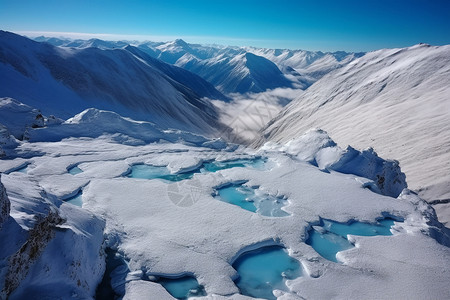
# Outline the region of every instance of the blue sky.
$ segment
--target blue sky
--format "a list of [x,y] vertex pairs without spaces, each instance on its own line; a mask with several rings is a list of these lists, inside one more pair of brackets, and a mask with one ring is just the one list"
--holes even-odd
[[389,47],[403,47],[423,42],[435,45],[450,44],[450,0],[363,0],[357,1],[319,0],[309,1],[263,0],[217,1],[190,0],[180,1],[168,0],[130,0],[126,1],[106,0],[0,0],[0,29],[7,30],[31,36],[43,33],[48,36],[95,37],[106,39],[130,39],[171,40],[177,38],[182,38],[191,43],[213,43],[229,45],[250,45],[260,47],[333,51],[338,50],[365,51]]

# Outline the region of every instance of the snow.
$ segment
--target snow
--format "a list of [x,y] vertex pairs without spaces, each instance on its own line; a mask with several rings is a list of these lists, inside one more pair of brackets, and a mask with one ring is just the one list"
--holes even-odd
[[[0,99],[2,148],[0,196],[2,211],[0,235],[0,297],[12,299],[34,298],[93,299],[106,269],[106,251],[110,249],[123,259],[123,264],[111,272],[111,285],[118,296],[127,299],[153,298],[174,299],[158,281],[158,277],[173,278],[193,276],[208,294],[194,299],[252,299],[241,294],[236,284],[239,272],[232,266],[250,252],[271,246],[284,247],[289,256],[301,264],[302,276],[286,280],[282,289],[272,291],[277,299],[377,298],[448,299],[450,231],[438,221],[434,209],[406,186],[405,177],[396,161],[383,159],[372,149],[359,151],[351,147],[340,147],[341,141],[329,130],[300,130],[293,119],[282,125],[286,135],[273,139],[257,150],[227,143],[222,139],[211,139],[200,134],[215,126],[197,110],[213,108],[208,102],[193,98],[167,74],[163,76],[149,64],[150,58],[124,49],[107,50],[115,46],[93,41],[90,45],[105,46],[106,50],[95,48],[73,49],[39,45],[9,34],[13,41],[23,45],[18,56],[9,48],[9,64],[0,63],[0,72],[6,72],[8,83],[30,83],[22,94],[25,104],[10,98]],[[122,70],[126,62],[140,65],[137,69],[131,67],[124,73],[135,81],[134,71],[146,69],[161,86],[157,99],[150,103],[165,112],[159,117],[135,120],[121,105],[105,106],[96,98],[82,99],[72,88],[54,79],[45,65],[30,53],[52,53],[57,61],[76,62],[72,66],[94,65],[92,75],[102,77],[106,68],[116,65]],[[391,229],[392,236],[361,237],[349,234],[346,239],[356,247],[337,253],[338,263],[327,260],[306,243],[310,231],[324,219],[344,223],[351,221],[371,223],[383,218],[398,220]],[[445,65],[447,48],[419,46],[400,51],[388,50],[372,53],[337,70],[335,74],[363,69],[359,64],[364,62],[382,66],[401,79],[404,65],[419,65],[423,70],[432,50],[441,55],[431,55],[434,63]],[[257,195],[267,195],[283,200],[283,217],[265,216],[216,199],[217,188],[241,183],[256,191]],[[194,171],[205,162],[222,163],[228,167],[208,172],[195,172],[178,182],[127,177],[133,165],[144,164],[165,167],[169,174]],[[242,55],[242,49],[205,47],[177,41],[172,43],[146,44],[177,57],[181,48],[194,52],[197,58],[203,60],[220,50],[225,60]],[[65,111],[55,98],[43,102],[50,87],[74,105]],[[82,191],[82,207],[63,202]],[[330,90],[318,88],[320,81],[301,96],[308,97],[314,91],[326,94]],[[439,99],[447,90],[435,82],[433,95]],[[353,128],[376,113],[374,109],[360,116]],[[354,84],[367,96],[358,98],[370,104],[369,89]],[[43,122],[33,126],[37,111],[31,106],[41,109]],[[47,115],[53,110],[62,112],[65,121]],[[339,62],[345,61],[346,53],[335,53],[334,59]],[[388,66],[382,58],[386,55],[398,59]],[[401,123],[409,119],[390,116],[390,121]],[[68,171],[75,165],[83,172],[73,175]],[[279,117],[289,116],[292,103]],[[433,74],[426,73],[428,84],[433,82]],[[382,92],[388,92],[393,88],[387,83]],[[35,83],[33,77],[43,80],[42,86]],[[206,128],[189,132],[190,126]],[[105,66],[95,66],[98,57]],[[26,173],[14,171],[26,166]],[[21,139],[14,138],[10,132],[15,132]],[[247,59],[261,59],[244,54]],[[3,93],[10,88],[2,84]],[[343,82],[345,91],[352,89]],[[346,106],[340,102],[335,109]],[[445,67],[436,73],[446,73]],[[86,103],[96,103],[94,109]]]
[[[264,137],[254,144],[261,145],[268,141],[284,143],[313,127],[318,127],[326,131],[341,145],[352,145],[362,149],[372,147],[383,157],[398,160],[407,177],[409,187],[429,201],[448,199],[450,194],[450,154],[447,150],[450,146],[450,103],[447,98],[450,93],[450,46],[435,47],[427,45],[417,45],[409,48],[387,49],[372,52],[325,76],[288,105],[263,131]],[[444,223],[450,221],[450,215],[443,210],[439,216]]]
[[[119,252],[127,261],[129,272],[125,281],[119,272],[113,278],[117,289],[123,291],[126,299],[146,290],[167,299],[167,294],[158,284],[146,281],[153,276],[194,276],[208,293],[203,299],[242,298],[234,282],[238,272],[231,266],[245,252],[276,244],[286,248],[290,256],[298,260],[305,272],[301,277],[288,281],[286,291],[275,291],[280,298],[336,295],[340,298],[357,294],[356,286],[371,285],[371,293],[383,290],[387,297],[404,293],[422,298],[438,298],[447,292],[448,273],[441,270],[448,256],[448,232],[436,221],[432,209],[415,195],[405,192],[397,199],[372,192],[359,176],[332,171],[324,172],[315,166],[295,157],[293,153],[308,152],[311,157],[328,147],[338,147],[322,132],[308,132],[314,151],[291,142],[292,152],[269,149],[256,153],[243,147],[220,149],[202,147],[204,140],[197,137],[198,143],[183,143],[183,138],[194,137],[178,132],[169,132],[168,142],[128,144],[128,139],[117,140],[112,134],[98,136],[86,130],[65,131],[67,126],[95,128],[104,123],[114,129],[115,123],[119,132],[128,126],[151,125],[126,119],[114,114],[95,111],[91,114],[77,116],[59,125],[31,130],[30,137],[40,137],[40,142],[21,142],[15,153],[40,153],[26,157],[31,166],[27,174],[17,172],[2,176],[11,204],[11,220],[30,230],[36,223],[34,215],[45,214],[47,207],[53,207],[66,222],[56,226],[66,229],[55,234],[11,297],[20,297],[30,292],[48,293],[52,296],[74,294],[92,298],[96,285],[100,282],[104,265],[99,248],[105,235],[105,245]],[[405,221],[395,225],[393,237],[355,237],[356,248],[338,254],[344,265],[338,265],[323,258],[305,243],[310,227],[322,218],[343,222],[350,220],[370,222],[384,216],[393,216]],[[158,180],[129,178],[124,175],[132,164],[147,162],[169,165],[172,172],[192,169],[202,161],[239,159],[257,154],[268,158],[265,168],[237,167],[211,172],[194,174],[192,178],[173,183]],[[263,193],[287,199],[289,204],[283,208],[290,215],[279,218],[265,217],[215,199],[212,194],[217,186],[247,180],[246,186],[257,187]],[[83,208],[60,201],[77,192],[83,188]],[[162,131],[149,131],[132,130],[134,138],[144,140],[153,132],[158,138]],[[191,201],[185,205],[178,204],[176,195],[189,195]],[[337,288],[338,277],[349,281],[350,289]],[[83,172],[76,175],[68,174],[68,168],[77,164]],[[61,284],[62,289],[49,292],[44,284]],[[80,137],[62,138],[64,133],[80,132]],[[71,254],[64,258],[54,253],[71,246],[64,251]],[[421,251],[405,251],[412,244],[418,244]],[[77,274],[74,280],[65,271],[67,267]],[[310,288],[321,281],[321,291]],[[420,279],[422,284],[411,285],[410,281]],[[98,265],[96,274],[92,274],[92,265]],[[15,235],[23,241],[26,233]],[[87,280],[78,287],[76,283],[80,279]],[[70,268],[72,260],[81,264]],[[105,219],[105,232],[102,223],[98,218]],[[398,279],[398,269],[405,273]],[[47,265],[51,270],[42,275]],[[55,131],[61,138],[53,139]],[[1,232],[9,232],[5,225]]]
[[318,166],[319,169],[326,171],[334,170],[343,173],[353,174],[373,180],[373,182],[364,181],[364,185],[376,191],[389,196],[396,197],[407,187],[405,175],[401,171],[397,161],[384,160],[378,157],[377,153],[370,149],[365,150],[361,152],[349,146],[345,150],[339,147],[328,135],[325,131],[318,129],[312,129],[297,138],[293,139],[282,145],[272,142],[268,142],[261,147],[262,150],[269,151],[280,151],[298,159]]
[[0,256],[2,290],[1,294],[4,299],[8,294],[10,299],[22,299],[32,294],[35,298],[68,298],[72,297],[89,298],[93,296],[104,269],[104,262],[101,253],[101,248],[103,241],[103,234],[104,222],[92,214],[68,204],[63,204],[60,200],[47,196],[42,188],[30,176],[20,173],[8,175],[3,174],[1,179],[11,202],[11,209],[10,216],[0,232],[0,244],[9,246],[2,248]]

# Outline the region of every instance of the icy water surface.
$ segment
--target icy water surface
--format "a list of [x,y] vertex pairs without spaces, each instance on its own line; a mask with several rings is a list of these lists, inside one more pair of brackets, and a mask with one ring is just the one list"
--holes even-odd
[[10,173],[17,172],[18,172],[22,173],[27,174],[29,165],[29,163],[28,163],[24,165],[23,165],[16,169],[14,169],[10,171],[8,171],[8,175]]
[[82,192],[81,190],[74,196],[64,200],[66,202],[77,206],[82,207]]
[[289,214],[281,209],[285,205],[287,201],[270,195],[256,193],[255,189],[239,184],[233,184],[217,189],[218,197],[220,200],[240,207],[251,212],[256,212],[264,216],[279,217],[289,216]]
[[68,171],[70,174],[75,175],[83,172],[78,166],[74,166],[70,168],[69,167]]
[[390,228],[394,225],[394,221],[390,219],[383,219],[374,224],[361,222],[341,223],[328,220],[321,220],[320,226],[314,226],[312,230],[309,233],[309,237],[306,243],[314,248],[316,252],[320,254],[323,257],[334,262],[338,262],[336,255],[338,252],[355,247],[347,239],[347,234],[362,236],[374,236],[381,235],[385,236],[392,235]]
[[186,299],[190,297],[197,296],[205,296],[206,293],[203,287],[197,281],[194,277],[190,276],[185,276],[180,278],[161,278],[156,282],[161,284],[172,296],[178,299]]
[[239,278],[235,282],[240,290],[241,294],[265,299],[277,299],[273,294],[273,290],[288,290],[284,282],[288,279],[293,279],[301,276],[301,265],[297,260],[289,256],[286,250],[283,247],[275,246],[263,248],[243,254],[234,262],[233,266],[239,274]]
[[254,159],[245,159],[223,162],[212,161],[203,163],[200,167],[193,170],[175,174],[171,174],[166,166],[155,166],[143,164],[136,164],[131,167],[131,172],[126,176],[131,178],[152,179],[160,179],[175,182],[192,178],[194,174],[199,173],[215,172],[226,169],[237,167],[252,167],[258,169],[263,168],[266,160],[262,158],[256,158]]

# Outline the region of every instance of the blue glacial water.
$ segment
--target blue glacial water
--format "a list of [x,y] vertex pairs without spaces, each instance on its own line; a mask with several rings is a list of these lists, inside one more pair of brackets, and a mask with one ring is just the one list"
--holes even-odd
[[347,234],[362,236],[374,236],[381,235],[385,236],[392,235],[390,228],[394,225],[394,221],[390,219],[384,219],[374,223],[353,222],[347,223],[341,223],[328,220],[321,220],[320,226],[315,226],[309,233],[309,237],[306,242],[306,243],[314,248],[316,252],[320,254],[323,257],[334,262],[338,262],[336,255],[338,252],[355,247],[347,239]]
[[205,296],[206,293],[203,287],[197,281],[194,277],[190,276],[185,276],[180,278],[164,278],[162,277],[158,279],[157,283],[159,283],[174,297],[178,299],[186,299],[190,297],[197,296]]
[[64,200],[66,202],[77,206],[82,207],[82,192],[81,190],[74,196]]
[[74,167],[70,167],[68,170],[69,173],[73,175],[74,175],[84,172],[77,166],[72,166]]
[[197,173],[201,173],[216,172],[221,170],[239,167],[251,167],[257,169],[263,168],[266,161],[264,158],[256,158],[254,159],[246,159],[223,162],[217,162],[215,161],[203,163],[200,167],[193,170],[175,174],[171,174],[167,167],[163,166],[155,166],[143,164],[136,164],[131,167],[131,172],[126,176],[131,178],[152,179],[160,179],[175,182],[192,178]]
[[217,189],[218,198],[222,201],[238,206],[249,211],[258,213],[264,216],[279,217],[284,217],[290,215],[281,209],[282,207],[286,205],[287,201],[267,194],[258,194],[255,189],[245,186],[242,184],[233,184]]
[[10,171],[8,171],[8,175],[9,173],[18,172],[26,174],[28,170],[29,165],[28,163],[16,169],[14,169]]
[[234,282],[240,290],[241,294],[253,297],[257,297],[265,299],[277,299],[273,294],[273,290],[288,290],[284,282],[288,279],[293,279],[301,276],[302,270],[299,261],[289,256],[287,252],[283,247],[275,246],[271,246],[248,252],[242,255],[234,262],[233,266],[239,274],[239,278]]

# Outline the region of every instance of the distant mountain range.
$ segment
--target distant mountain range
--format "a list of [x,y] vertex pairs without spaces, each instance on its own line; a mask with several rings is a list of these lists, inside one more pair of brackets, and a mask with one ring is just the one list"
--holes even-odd
[[266,49],[251,47],[241,47],[189,44],[180,39],[169,42],[104,41],[99,39],[81,40],[73,40],[41,37],[34,38],[40,42],[46,42],[56,46],[80,48],[88,48],[93,47],[103,49],[123,48],[131,45],[146,53],[151,57],[159,59],[167,63],[178,66],[195,73],[211,83],[219,90],[224,93],[236,93],[261,92],[280,87],[306,88],[329,72],[345,65],[356,58],[361,57],[365,53],[329,52],[281,49]]

